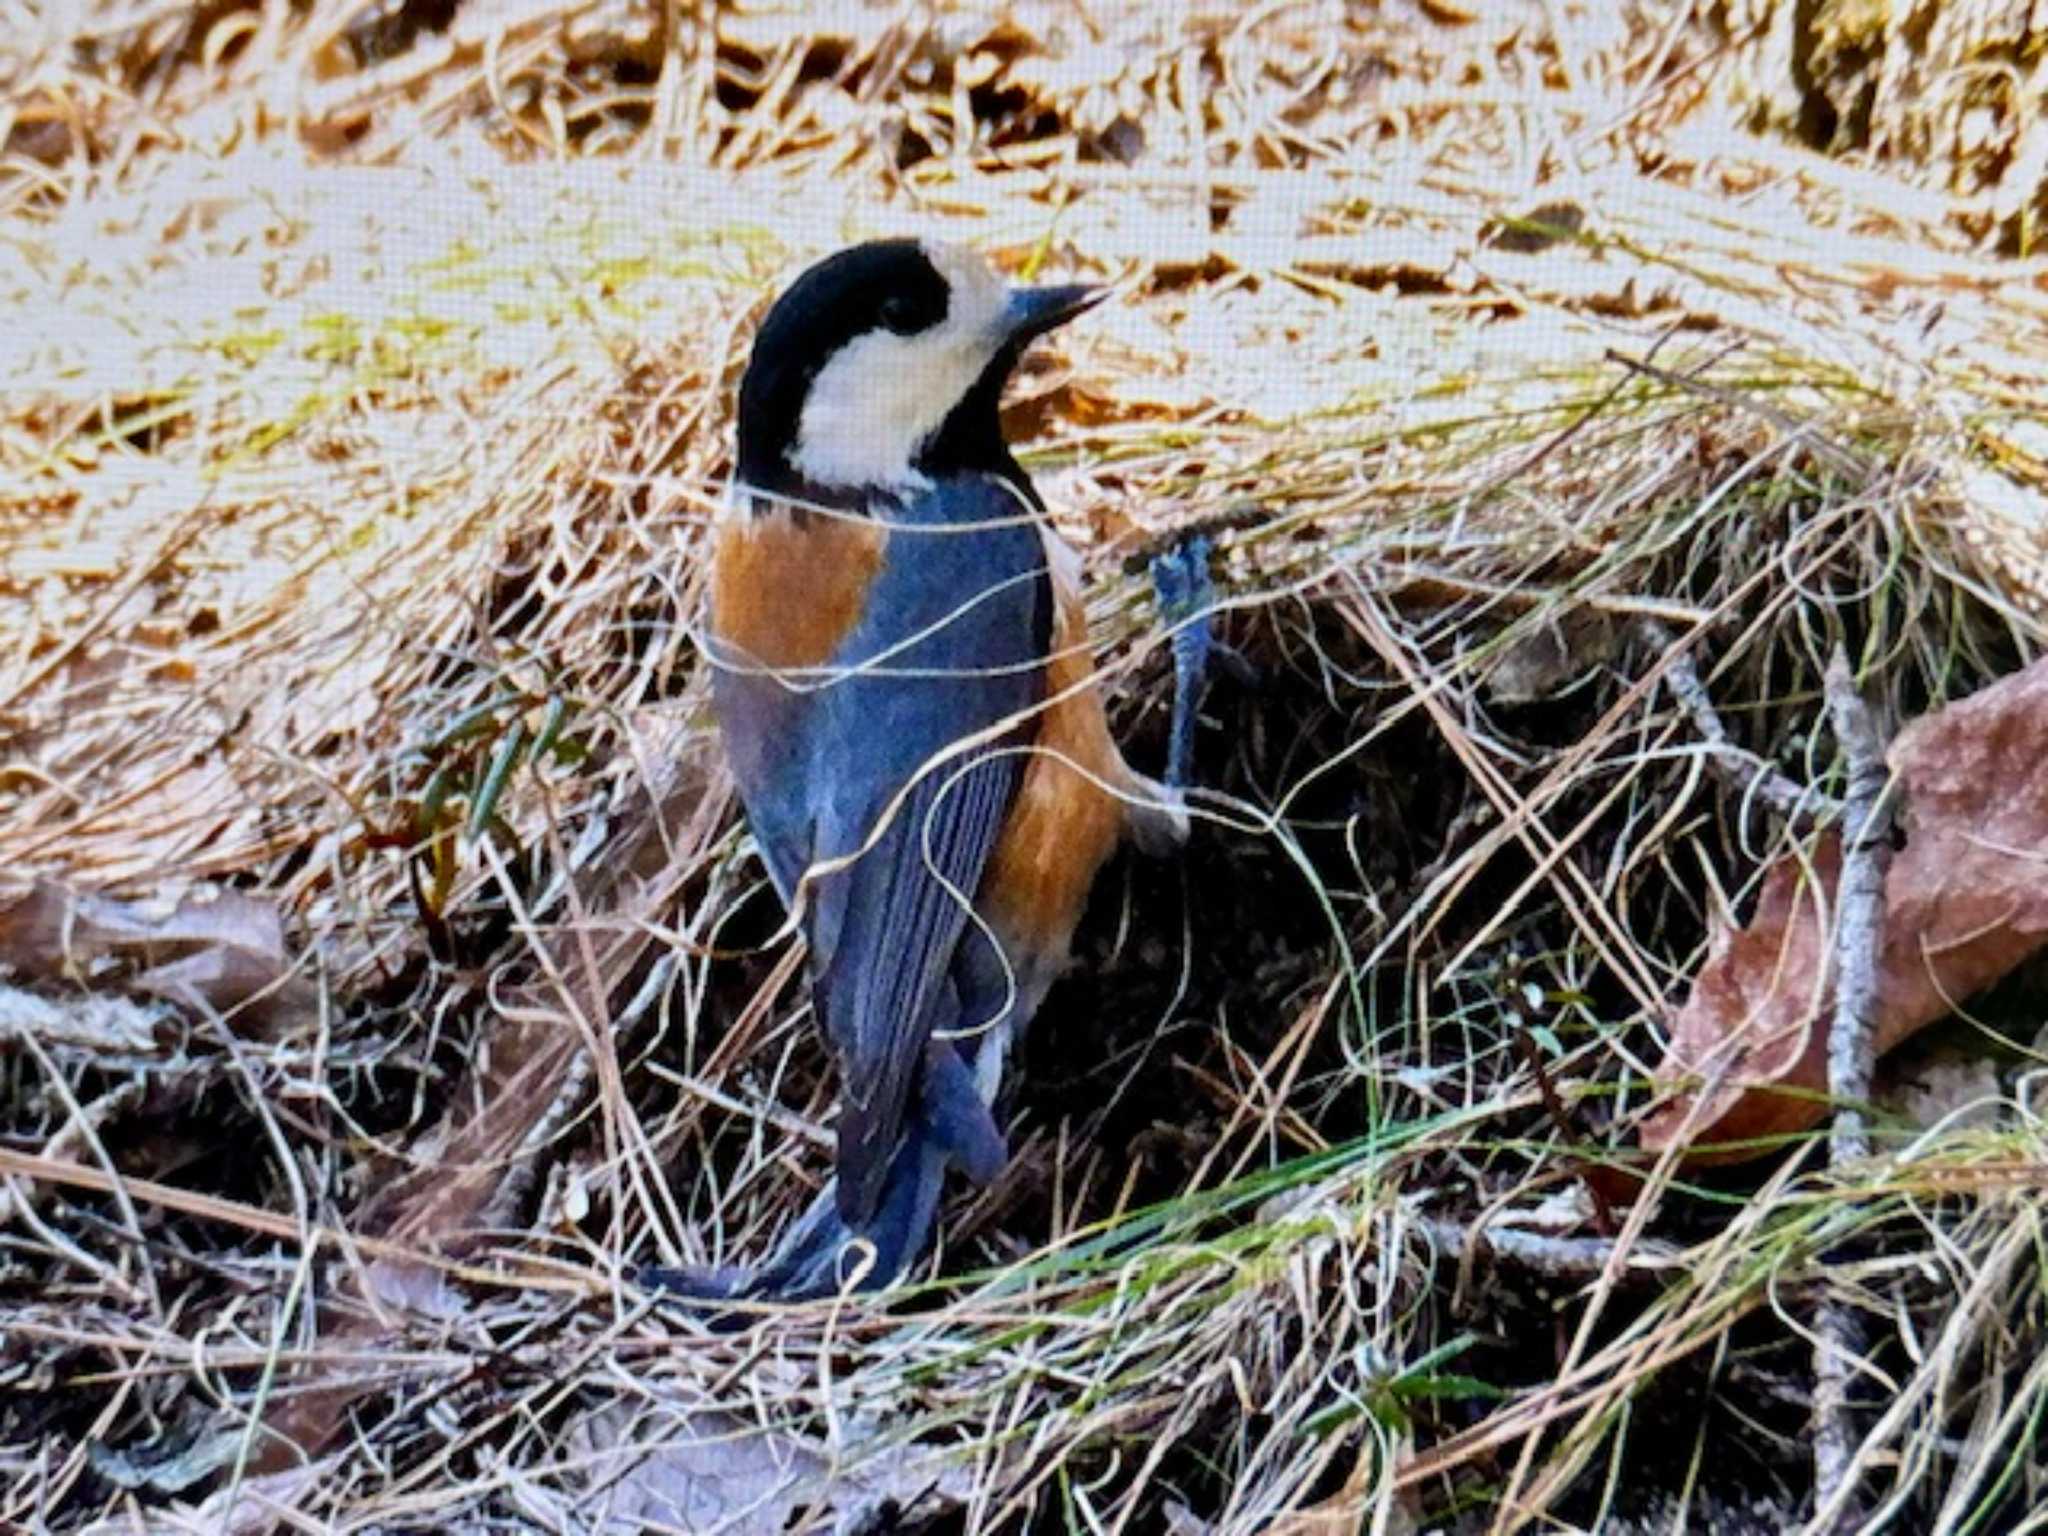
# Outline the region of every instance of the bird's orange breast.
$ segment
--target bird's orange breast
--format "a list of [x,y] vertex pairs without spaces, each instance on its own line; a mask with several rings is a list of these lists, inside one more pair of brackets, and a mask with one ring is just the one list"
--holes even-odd
[[726,520],[717,533],[712,588],[712,625],[720,640],[757,664],[771,668],[818,668],[831,658],[864,615],[869,591],[883,562],[888,530],[865,519],[812,514],[800,517],[778,510]]

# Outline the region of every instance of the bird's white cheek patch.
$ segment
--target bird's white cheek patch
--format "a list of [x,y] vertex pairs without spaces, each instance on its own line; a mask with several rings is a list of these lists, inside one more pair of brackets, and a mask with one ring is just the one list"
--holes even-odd
[[802,411],[791,459],[792,467],[815,484],[836,486],[901,486],[918,484],[922,478],[912,467],[919,448],[938,429],[993,356],[985,340],[950,326],[933,333],[905,337],[882,331],[861,336],[839,351],[814,379]]

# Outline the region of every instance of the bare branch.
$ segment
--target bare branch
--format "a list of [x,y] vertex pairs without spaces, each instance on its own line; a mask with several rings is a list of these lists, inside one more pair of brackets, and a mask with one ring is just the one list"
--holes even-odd
[[1639,631],[1656,652],[1668,658],[1663,680],[1706,744],[1709,765],[1730,787],[1745,798],[1755,797],[1792,825],[1808,829],[1839,814],[1839,807],[1823,792],[1799,784],[1777,770],[1769,761],[1733,743],[1688,651],[1668,627],[1647,617],[1639,622]]
[[[1848,783],[1842,818],[1843,849],[1833,953],[1836,982],[1828,1052],[1829,1092],[1835,1108],[1828,1150],[1831,1167],[1841,1168],[1870,1155],[1865,1109],[1871,1089],[1886,874],[1891,816],[1884,746],[1868,707],[1857,690],[1845,652],[1838,647],[1826,673],[1826,694],[1834,730],[1847,761]],[[1854,1493],[1857,1438],[1849,1398],[1850,1382],[1863,1345],[1861,1321],[1853,1307],[1830,1295],[1818,1310],[1815,1370],[1815,1531],[1847,1532],[1859,1527]]]

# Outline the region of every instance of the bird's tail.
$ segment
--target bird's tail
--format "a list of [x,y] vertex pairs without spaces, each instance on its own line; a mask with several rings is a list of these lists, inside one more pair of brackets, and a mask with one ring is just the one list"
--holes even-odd
[[843,1290],[875,1291],[888,1286],[920,1256],[930,1242],[949,1155],[929,1137],[915,1129],[903,1138],[890,1162],[874,1214],[856,1228],[838,1211],[836,1179],[826,1186],[786,1236],[780,1252],[749,1278],[738,1294],[755,1299],[798,1301],[839,1294]]
[[851,1220],[839,1209],[837,1181],[828,1184],[788,1234],[780,1252],[753,1279],[745,1294],[761,1298],[800,1300],[839,1293],[850,1285],[863,1292],[888,1286],[924,1253],[930,1241],[946,1170],[956,1163],[977,1185],[992,1181],[1008,1157],[1005,1142],[978,1090],[967,1060],[950,1040],[930,1041],[917,1099],[884,1176],[878,1201],[866,1220]]
[[923,1254],[930,1242],[946,1171],[956,1163],[978,1184],[990,1181],[1006,1162],[1007,1148],[987,1106],[980,1098],[968,1063],[950,1042],[933,1041],[915,1105],[886,1170],[874,1209],[864,1220],[849,1220],[839,1208],[837,1179],[831,1180],[787,1233],[779,1252],[757,1271],[647,1270],[639,1278],[664,1289],[701,1298],[800,1301],[839,1294],[843,1290],[872,1291],[887,1287]]

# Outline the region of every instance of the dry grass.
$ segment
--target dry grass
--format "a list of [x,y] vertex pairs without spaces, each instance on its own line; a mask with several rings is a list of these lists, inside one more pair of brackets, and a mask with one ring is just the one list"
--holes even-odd
[[[2038,993],[2014,987],[1903,1064],[1869,1164],[1825,1171],[1819,1137],[1711,1180],[1633,1153],[1666,1017],[1721,914],[1799,833],[1734,791],[1665,681],[1683,652],[1736,742],[1824,800],[1840,780],[1819,686],[1837,642],[1893,720],[2008,671],[2040,649],[2048,450],[2048,266],[2029,256],[2045,139],[2012,107],[2039,69],[1997,4],[1950,4],[1916,42],[1823,5],[1802,34],[1779,6],[1281,7],[854,6],[693,20],[632,4],[0,4],[0,331],[0,896],[41,877],[154,905],[230,888],[285,914],[291,975],[240,1009],[137,994],[135,958],[21,974],[0,992],[1,1526],[61,1530],[830,1528],[1194,1531],[1780,1529],[1809,1510],[1810,1319],[1825,1296],[1866,1316],[1858,1505],[1913,1531],[2032,1530],[2048,1484],[2048,1226]],[[1157,761],[1168,670],[1157,614],[1120,558],[1144,534],[1255,500],[1265,519],[1227,539],[1221,627],[1262,669],[1258,686],[1217,684],[1198,761],[1205,823],[1184,863],[1114,871],[1023,1064],[1009,1175],[952,1207],[936,1279],[885,1307],[807,1308],[719,1337],[632,1287],[630,1266],[757,1257],[822,1174],[831,1097],[795,975],[718,781],[695,662],[696,552],[725,467],[730,392],[758,303],[803,262],[851,237],[906,230],[973,240],[1017,269],[1120,277],[1128,288],[1023,379],[1014,422],[1068,534],[1091,553],[1097,632],[1133,755]],[[1776,132],[1791,125],[1863,151],[1832,160]]]

